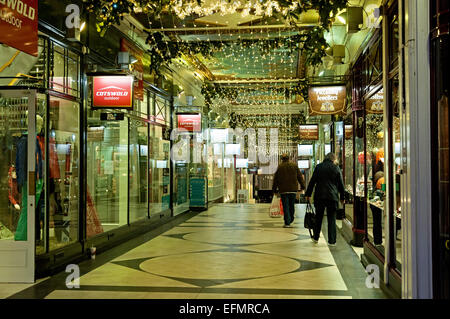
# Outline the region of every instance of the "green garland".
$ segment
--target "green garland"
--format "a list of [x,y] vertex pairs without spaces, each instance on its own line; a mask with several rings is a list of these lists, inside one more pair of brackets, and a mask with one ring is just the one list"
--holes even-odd
[[[289,49],[292,54],[294,50],[302,50],[306,58],[306,65],[317,66],[322,63],[322,58],[326,56],[327,43],[323,33],[329,29],[338,11],[347,6],[347,0],[308,0],[299,2],[296,8],[292,9],[293,1],[283,0],[277,0],[281,12],[287,9],[287,16],[298,18],[300,14],[309,10],[318,10],[321,20],[321,25],[314,28],[301,31],[298,35],[274,39],[260,40],[243,40],[239,42],[244,46],[249,46],[257,42],[262,51],[283,46]],[[115,0],[111,1],[101,0],[82,0],[87,4],[86,9],[97,17],[97,29],[103,33],[113,24],[120,24],[126,14],[130,14],[137,8],[142,8],[143,12],[152,17],[158,16],[164,13],[173,14],[173,8],[176,2],[188,5],[194,1],[184,0]],[[185,54],[191,55],[199,53],[206,57],[210,57],[229,43],[214,41],[188,43],[182,42],[168,41],[161,32],[153,32],[148,35],[147,42],[150,46],[151,69],[158,73],[161,66],[168,63],[173,59]],[[263,6],[267,6],[269,0],[259,1]],[[196,0],[198,5],[202,4],[203,0]]]
[[[87,5],[87,10],[95,14],[104,28],[116,23],[120,23],[124,15],[132,13],[136,9],[140,9],[145,13],[152,17],[159,17],[163,14],[175,14],[175,6],[180,5],[177,7],[186,8],[194,5],[202,7],[204,0],[111,0],[83,0]],[[273,13],[280,13],[287,16],[288,20],[295,18],[298,20],[301,14],[311,10],[317,10],[319,14],[321,25],[328,31],[338,11],[347,7],[347,0],[304,0],[300,1],[284,0],[277,0],[278,8],[272,6]],[[269,4],[273,4],[275,0],[259,0],[260,5],[264,8],[268,8]],[[261,13],[266,16],[265,12]]]

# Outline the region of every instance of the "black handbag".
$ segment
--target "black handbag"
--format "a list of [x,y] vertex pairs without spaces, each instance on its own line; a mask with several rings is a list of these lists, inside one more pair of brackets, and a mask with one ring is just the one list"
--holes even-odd
[[313,233],[312,235],[311,229],[313,229],[316,222],[316,215],[313,206],[308,202],[305,215],[304,222],[304,227],[308,229],[310,234],[310,237],[313,238]]

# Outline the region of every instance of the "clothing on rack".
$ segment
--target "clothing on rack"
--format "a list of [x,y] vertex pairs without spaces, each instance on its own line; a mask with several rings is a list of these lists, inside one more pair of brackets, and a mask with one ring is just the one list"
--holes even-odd
[[[49,154],[50,152],[49,160],[50,178],[60,179],[60,170],[58,161],[58,157],[56,149],[56,142],[54,138],[50,137],[49,140]],[[42,135],[38,135],[37,138],[38,138],[41,149],[43,156],[44,161],[45,159],[45,137]]]
[[[18,189],[21,189],[24,184],[26,183],[27,179],[27,164],[28,144],[27,146],[28,139],[28,135],[22,135],[19,139],[17,143],[16,158],[16,165],[17,181]],[[37,180],[43,179],[43,158],[41,148],[38,140],[36,137],[36,176]]]
[[17,177],[14,164],[9,168],[8,175],[8,196],[10,201],[13,206],[18,205],[20,205],[20,195],[18,191]]

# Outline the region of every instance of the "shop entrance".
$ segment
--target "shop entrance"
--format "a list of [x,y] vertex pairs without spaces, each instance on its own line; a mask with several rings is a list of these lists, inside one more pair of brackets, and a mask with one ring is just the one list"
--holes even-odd
[[35,278],[35,212],[39,211],[37,207],[41,196],[43,181],[43,155],[40,149],[36,132],[41,130],[45,124],[41,117],[36,118],[36,102],[37,94],[35,90],[0,90],[0,239],[0,282],[34,282]]

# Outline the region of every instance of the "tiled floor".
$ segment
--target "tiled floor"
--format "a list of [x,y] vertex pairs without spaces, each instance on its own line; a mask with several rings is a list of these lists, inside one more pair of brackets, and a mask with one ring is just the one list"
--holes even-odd
[[386,298],[380,289],[365,288],[366,273],[356,254],[339,234],[336,247],[329,247],[322,235],[318,244],[311,243],[308,231],[303,226],[304,207],[298,205],[293,228],[283,228],[283,219],[268,217],[269,206],[264,204],[253,205],[219,204],[131,249],[114,248],[124,253],[115,255],[111,252],[98,256],[98,261],[85,261],[81,265],[80,289],[69,289],[65,287],[65,273],[58,274],[50,279],[16,294],[11,298],[72,298],[79,299],[92,298],[123,299],[127,298],[176,299],[260,299],[379,298]]

